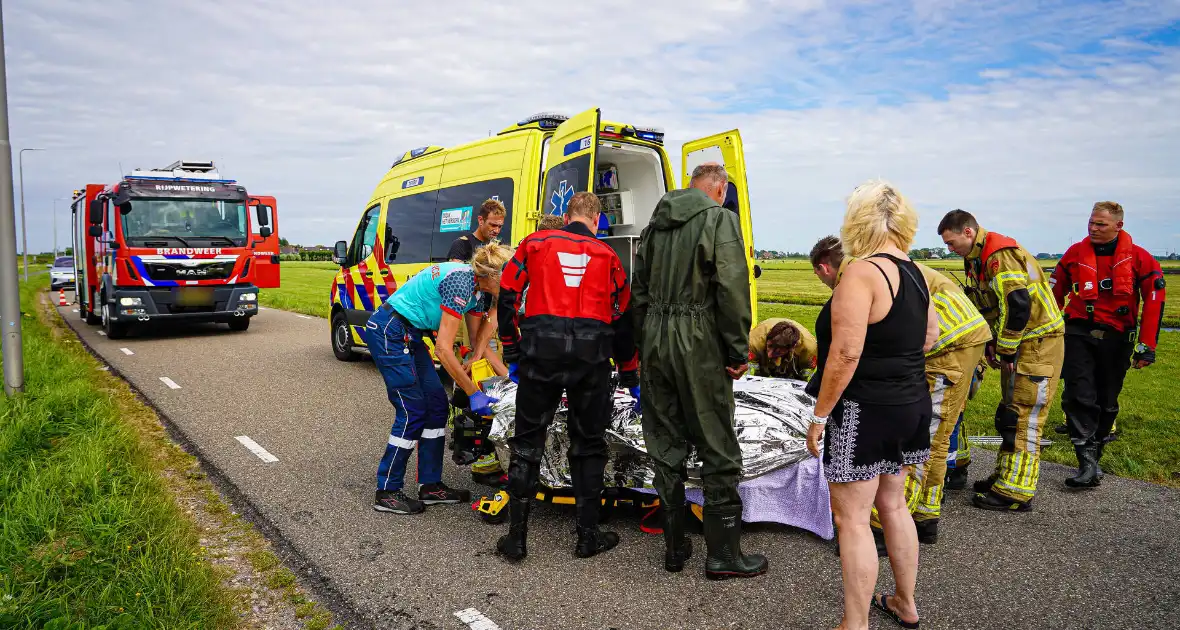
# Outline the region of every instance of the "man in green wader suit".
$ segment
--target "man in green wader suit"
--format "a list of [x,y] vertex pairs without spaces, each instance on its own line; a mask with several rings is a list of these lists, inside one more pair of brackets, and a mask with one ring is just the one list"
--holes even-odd
[[742,502],[737,489],[743,462],[734,429],[733,381],[746,371],[751,314],[748,268],[737,214],[722,207],[729,179],[722,165],[705,164],[694,169],[689,189],[669,192],[662,198],[642,235],[634,266],[632,293],[641,358],[642,424],[647,450],[656,465],[655,484],[664,507],[665,569],[678,573],[693,551],[684,530],[686,461],[692,444],[701,458],[704,490],[704,531],[707,545],[706,578],[754,577],[766,573],[768,562],[761,554],[743,555],[740,549]]

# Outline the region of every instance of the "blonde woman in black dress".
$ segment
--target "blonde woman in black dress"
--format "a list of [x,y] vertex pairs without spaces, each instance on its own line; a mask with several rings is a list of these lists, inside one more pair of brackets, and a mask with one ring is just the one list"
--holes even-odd
[[[821,312],[815,328],[819,344],[820,388],[807,447],[818,457],[821,435],[824,446],[822,456],[838,531],[845,599],[841,630],[867,629],[870,603],[908,629],[919,627],[915,596],[918,548],[916,530],[904,498],[905,467],[925,462],[930,452],[929,420],[931,405],[924,371],[924,353],[938,336],[937,320],[922,275],[906,255],[917,229],[917,215],[907,201],[889,184],[877,180],[858,187],[849,198],[841,236],[845,254],[856,259],[847,265],[831,299]],[[875,503],[880,514],[896,585],[896,593],[873,595],[878,569],[878,559],[868,519]]]

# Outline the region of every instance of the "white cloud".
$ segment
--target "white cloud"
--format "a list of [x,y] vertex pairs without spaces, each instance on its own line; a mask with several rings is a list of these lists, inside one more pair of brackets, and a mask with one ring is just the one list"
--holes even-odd
[[[801,250],[838,225],[843,195],[869,176],[890,178],[920,207],[926,227],[947,209],[962,206],[1036,250],[1059,250],[1083,233],[1087,208],[1098,198],[1116,198],[1128,208],[1128,226],[1138,241],[1156,250],[1173,246],[1180,186],[1170,169],[1180,158],[1180,58],[1174,48],[1144,44],[1140,35],[1178,18],[1180,4],[1135,2],[1111,5],[991,3],[837,3],[820,0],[707,2],[491,3],[350,3],[344,8],[303,1],[167,2],[25,0],[6,3],[10,116],[13,147],[47,146],[51,152],[25,155],[32,250],[49,248],[50,201],[88,182],[114,182],[121,169],[164,165],[178,158],[212,158],[252,191],[279,197],[284,235],[297,242],[326,244],[347,236],[389,162],[410,147],[428,144],[452,145],[484,136],[538,110],[574,112],[598,105],[610,119],[665,127],[674,161],[680,142],[723,129],[741,127],[747,149],[758,246]],[[936,244],[931,225],[920,237]]]

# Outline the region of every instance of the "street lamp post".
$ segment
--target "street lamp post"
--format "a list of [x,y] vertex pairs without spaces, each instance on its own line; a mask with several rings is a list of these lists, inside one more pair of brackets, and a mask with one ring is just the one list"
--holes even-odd
[[0,353],[2,360],[4,393],[10,396],[23,392],[24,386],[20,298],[15,251],[15,230],[13,212],[13,190],[11,172],[11,150],[8,119],[7,85],[4,40],[3,12],[0,10]]
[[24,280],[28,282],[28,274],[27,237],[27,224],[25,212],[23,175],[23,153],[26,151],[43,151],[46,149],[40,148],[23,148],[18,153],[18,159],[20,175],[21,201],[22,244],[24,271]]

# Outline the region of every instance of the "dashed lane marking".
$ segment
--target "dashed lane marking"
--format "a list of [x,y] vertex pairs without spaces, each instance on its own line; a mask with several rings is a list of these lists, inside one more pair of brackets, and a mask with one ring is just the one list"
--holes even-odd
[[454,614],[457,618],[468,626],[470,630],[500,630],[500,627],[478,610],[474,607],[454,612]]
[[263,462],[268,463],[278,462],[278,458],[273,455],[249,437],[244,435],[241,435],[234,438],[260,458]]
[[99,335],[106,336],[106,335],[105,331],[100,330],[96,332]]
[[313,319],[315,318],[306,315],[300,314],[296,314],[297,317],[305,319]]
[[124,348],[120,348],[120,351],[129,356],[134,355],[134,352],[129,349],[130,348],[122,347]]
[[168,377],[160,377],[160,380],[171,389],[181,389],[181,387]]

